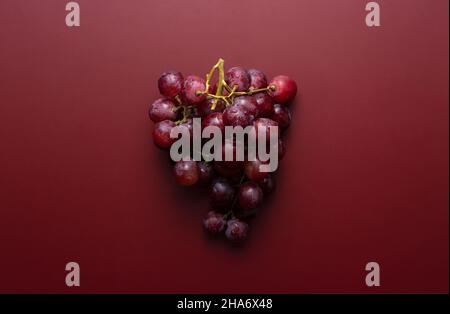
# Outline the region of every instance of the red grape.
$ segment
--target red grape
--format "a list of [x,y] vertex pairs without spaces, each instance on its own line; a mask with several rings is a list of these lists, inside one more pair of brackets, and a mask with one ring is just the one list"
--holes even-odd
[[233,106],[239,107],[246,111],[247,115],[250,115],[252,120],[253,119],[258,115],[258,110],[257,103],[255,98],[251,96],[239,96],[241,97],[236,97],[233,102]]
[[227,223],[227,227],[225,232],[227,239],[228,239],[234,242],[240,242],[246,239],[248,234],[248,224],[240,220],[236,219],[230,219]]
[[199,178],[198,183],[200,186],[204,186],[209,185],[209,184],[213,178],[214,174],[214,170],[212,165],[209,163],[202,162],[198,162],[197,164],[199,172]]
[[177,115],[176,110],[175,112],[176,106],[172,101],[168,99],[161,98],[157,100],[150,106],[149,115],[150,119],[154,122],[159,122],[165,120],[170,120],[174,121],[176,119]]
[[296,82],[287,76],[283,75],[280,75],[273,78],[269,85],[270,89],[269,90],[269,95],[273,98],[276,103],[285,104],[293,100],[297,92],[297,87]]
[[206,88],[205,84],[205,80],[197,76],[191,75],[184,80],[183,90],[182,91],[183,95],[183,99],[187,101],[188,103],[193,105],[201,102],[205,100],[206,96],[206,95],[202,93],[204,92]]
[[[260,171],[262,165],[269,165],[273,161],[249,160],[249,154],[253,160],[253,142],[257,145],[256,154],[262,147],[257,144],[265,144],[266,153],[273,153],[275,147],[278,151],[278,160],[282,159],[287,149],[281,137],[281,132],[289,127],[292,119],[290,110],[286,105],[296,97],[297,86],[295,81],[284,75],[275,76],[268,85],[266,75],[261,71],[254,69],[247,70],[241,67],[230,68],[226,73],[222,72],[224,59],[220,59],[212,71],[216,71],[212,80],[208,77],[208,91],[204,78],[192,75],[184,78],[180,72],[170,71],[163,73],[158,81],[159,92],[165,97],[156,100],[149,108],[149,117],[155,123],[152,135],[155,146],[168,150],[177,139],[169,137],[173,129],[184,135],[189,132],[191,149],[200,150],[205,147],[192,145],[208,143],[208,138],[202,138],[197,142],[193,141],[194,118],[200,117],[202,131],[209,126],[217,126],[223,133],[226,126],[250,128],[252,132],[244,137],[221,138],[222,160],[206,161],[206,157],[202,161],[184,160],[173,162],[173,171],[176,181],[182,186],[209,186],[210,204],[214,211],[209,211],[203,220],[203,227],[211,235],[225,234],[226,238],[236,243],[247,238],[249,226],[243,219],[255,213],[265,197],[274,191],[275,187],[274,173]],[[224,99],[214,100],[220,82],[216,77],[223,77],[228,86],[237,93],[232,95],[228,87],[221,88],[220,92]],[[278,137],[273,141],[271,137],[277,128]],[[197,151],[190,152],[190,157],[199,156]],[[225,160],[227,156],[232,160]]]
[[258,93],[253,96],[255,99],[257,105],[258,111],[258,117],[270,117],[271,114],[272,116],[273,108],[273,102],[271,97],[266,93]]
[[250,89],[256,89],[265,88],[267,85],[267,81],[266,77],[264,73],[258,70],[254,69],[251,69],[247,71],[250,77]]
[[167,149],[177,140],[170,137],[171,130],[176,126],[175,122],[168,120],[164,120],[160,122],[159,122],[154,125],[153,134],[153,139],[156,146],[163,149]]
[[271,116],[270,117],[271,119],[277,122],[281,129],[285,130],[289,127],[291,120],[291,113],[289,109],[286,106],[278,104],[275,104],[273,108],[273,112]]
[[221,113],[211,113],[202,120],[202,129],[203,129],[209,126],[215,126],[219,128],[220,128],[221,131],[224,131],[224,127],[223,114]]
[[202,118],[212,113],[218,112],[222,112],[225,108],[225,104],[222,100],[218,100],[218,101],[214,110],[210,109],[213,104],[214,100],[212,97],[211,99],[207,99],[196,107],[199,114]]
[[240,67],[231,67],[225,74],[225,80],[228,85],[232,88],[236,85],[236,91],[240,91],[240,92],[249,90],[250,84],[250,77],[248,73],[244,68]]
[[199,170],[196,162],[194,161],[188,160],[190,161],[185,161],[181,160],[181,161],[176,162],[174,166],[174,173],[176,180],[180,185],[189,186],[196,184],[199,179]]
[[272,175],[270,174],[258,182],[258,184],[261,188],[263,192],[264,195],[268,195],[272,193],[275,189],[276,188],[275,181]]
[[203,225],[206,231],[210,234],[215,236],[221,233],[225,230],[226,222],[223,215],[219,213],[212,211],[210,211],[206,216],[203,221]]
[[251,114],[250,116],[247,111],[241,106],[235,106],[233,105],[226,108],[223,114],[224,121],[225,125],[232,126],[240,126],[245,127],[251,124],[252,124],[254,118]]
[[217,209],[223,209],[228,210],[232,204],[235,192],[231,185],[226,179],[222,178],[218,178],[213,181],[210,188],[210,193],[209,193],[212,206]]
[[[259,118],[255,120],[253,124],[254,128],[254,132],[253,136],[255,136],[256,140],[258,140],[259,132],[264,132],[264,128],[266,132],[266,142],[270,144],[270,135],[272,131],[271,131],[273,127],[278,127],[278,123],[268,118]],[[278,131],[278,137],[280,134],[279,133]]]
[[168,98],[173,98],[180,94],[182,89],[183,83],[183,76],[180,72],[174,71],[169,71],[162,74],[158,81],[158,86],[160,93],[164,96]]
[[260,167],[263,163],[258,160],[254,160],[256,161],[249,161],[245,162],[244,169],[245,174],[250,180],[254,181],[258,181],[268,176],[269,173],[260,171]]
[[245,215],[246,216],[252,214],[256,208],[260,206],[263,200],[263,192],[259,185],[254,182],[251,181],[244,183],[240,186],[238,195],[239,205]]

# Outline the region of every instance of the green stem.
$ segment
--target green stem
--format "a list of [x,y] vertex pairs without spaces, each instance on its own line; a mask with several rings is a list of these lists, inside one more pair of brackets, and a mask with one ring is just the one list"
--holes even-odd
[[182,106],[183,110],[183,118],[181,119],[176,121],[176,125],[179,125],[185,123],[191,115],[191,112],[192,106]]
[[[245,95],[252,95],[259,92],[268,92],[269,90],[273,90],[273,86],[257,89],[251,89],[247,91],[240,92],[236,92],[236,86],[231,87],[225,82],[224,61],[221,57],[216,64],[212,68],[206,76],[205,87],[205,91],[198,91],[197,94],[199,95],[203,94],[210,98],[214,99],[213,103],[211,106],[211,110],[214,110],[219,100],[223,100],[227,106],[232,104],[235,97]],[[217,90],[215,94],[210,94],[209,89],[211,85],[211,80],[214,75],[216,71],[218,71],[218,75]],[[229,93],[228,95],[223,95],[223,89]]]

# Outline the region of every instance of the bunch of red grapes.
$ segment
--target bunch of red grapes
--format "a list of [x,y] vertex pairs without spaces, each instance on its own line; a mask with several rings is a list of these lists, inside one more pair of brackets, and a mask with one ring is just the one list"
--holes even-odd
[[[226,73],[223,69],[223,60],[219,59],[219,63],[205,79],[194,75],[184,77],[180,72],[170,71],[163,73],[158,81],[158,88],[163,97],[155,101],[150,107],[149,115],[154,124],[153,137],[154,145],[167,151],[177,139],[169,137],[173,127],[186,128],[192,136],[193,125],[192,118],[200,117],[202,129],[208,126],[216,126],[223,131],[226,126],[253,126],[254,128],[278,126],[279,130],[278,149],[278,160],[282,159],[286,150],[282,137],[284,131],[289,127],[291,120],[289,105],[293,100],[297,92],[297,86],[294,80],[284,75],[276,76],[268,83],[264,73],[255,69],[247,70],[241,67],[232,67]],[[173,174],[178,183],[185,186],[200,186],[208,188],[211,208],[203,220],[203,226],[208,233],[215,236],[225,233],[226,238],[237,244],[248,238],[248,220],[255,214],[262,203],[264,197],[272,193],[275,188],[273,173],[261,172],[259,166],[263,163],[257,159],[253,161],[178,161],[173,164]],[[236,143],[224,140],[222,150],[235,149]],[[219,80],[212,82],[212,75],[215,70],[219,70]]]

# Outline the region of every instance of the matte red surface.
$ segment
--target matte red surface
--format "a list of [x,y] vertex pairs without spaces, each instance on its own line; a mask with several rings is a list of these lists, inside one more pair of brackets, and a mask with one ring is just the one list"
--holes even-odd
[[[208,1],[80,0],[81,28],[69,29],[65,24],[65,1],[1,0],[0,13],[0,292],[191,292],[313,293],[324,292],[448,292],[449,163],[449,99],[448,0],[407,0],[381,1],[381,28],[365,27],[365,2],[360,0]],[[278,175],[278,190],[252,225],[251,238],[245,247],[237,250],[204,236],[200,222],[208,207],[207,196],[176,185],[165,155],[153,146],[150,133],[153,126],[147,116],[148,105],[158,96],[156,82],[161,72],[174,68],[186,74],[204,75],[221,56],[229,67],[236,65],[261,69],[270,77],[285,73],[298,81],[300,94],[292,107],[294,120],[287,139],[288,150]],[[65,287],[65,263],[76,260],[81,265],[81,288]],[[365,263],[376,260],[381,266],[381,288],[365,287]]]

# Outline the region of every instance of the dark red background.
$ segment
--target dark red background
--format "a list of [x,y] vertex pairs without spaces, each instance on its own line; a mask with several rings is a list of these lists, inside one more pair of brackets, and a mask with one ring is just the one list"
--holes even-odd
[[[177,1],[78,0],[81,8],[81,28],[68,28],[65,24],[65,1],[1,0],[0,11],[0,292],[254,292],[313,292],[448,292],[449,119],[448,0],[408,0],[380,1],[382,27],[369,29],[365,24],[365,5],[368,1],[305,0]],[[176,186],[166,156],[153,146],[150,133],[152,125],[147,116],[148,105],[158,96],[156,81],[163,71],[174,68],[186,74],[204,75],[221,56],[228,67],[238,65],[263,69],[269,77],[284,73],[296,79],[301,93],[292,107],[294,118],[287,140],[288,150],[278,175],[278,190],[252,225],[251,239],[243,249],[232,249],[225,243],[207,240],[199,222],[208,208],[207,196]],[[65,287],[65,263],[76,260],[81,265],[81,288]],[[365,263],[376,260],[381,266],[381,288],[365,287]]]

